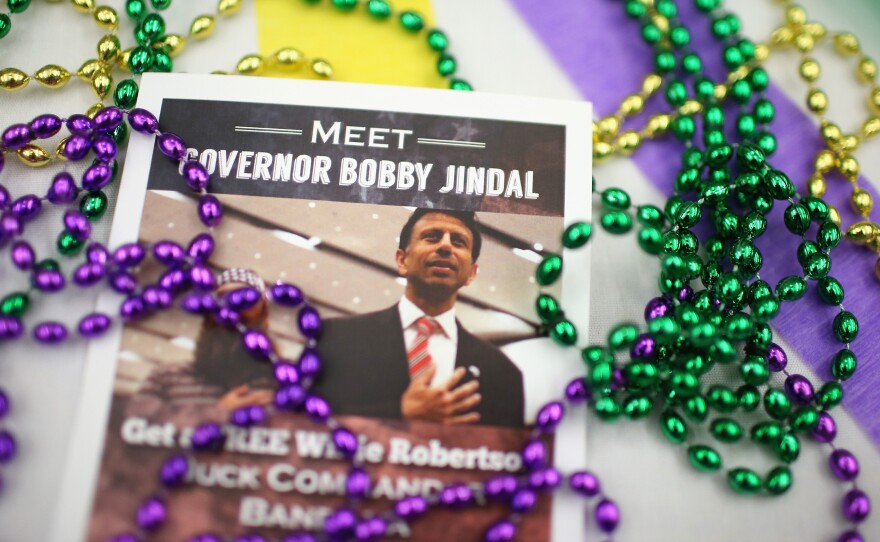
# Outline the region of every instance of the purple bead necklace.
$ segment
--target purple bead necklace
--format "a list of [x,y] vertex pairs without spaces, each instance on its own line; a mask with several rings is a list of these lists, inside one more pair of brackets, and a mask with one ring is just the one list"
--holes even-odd
[[[330,427],[336,449],[352,463],[346,482],[347,504],[326,517],[323,534],[297,533],[284,537],[282,542],[306,542],[314,540],[379,540],[392,522],[409,522],[427,513],[433,507],[461,509],[494,500],[509,503],[512,514],[490,526],[483,539],[494,542],[515,539],[517,520],[533,508],[540,492],[552,491],[561,485],[562,475],[547,464],[547,450],[540,436],[554,432],[565,412],[562,403],[552,402],[541,409],[533,436],[523,449],[524,474],[492,476],[481,485],[450,484],[429,499],[415,496],[401,499],[384,515],[360,518],[352,507],[369,494],[370,478],[357,456],[358,437],[331,417],[332,409],[323,398],[308,391],[312,383],[319,375],[321,362],[314,348],[321,331],[321,318],[295,285],[279,283],[272,288],[269,298],[280,305],[299,308],[299,329],[309,342],[296,364],[278,358],[267,333],[244,326],[238,314],[258,301],[259,293],[251,288],[238,289],[220,300],[211,292],[217,283],[207,264],[215,246],[211,231],[222,219],[222,205],[206,191],[210,177],[200,162],[185,159],[186,145],[178,135],[159,131],[157,119],[147,111],[136,109],[126,114],[133,131],[155,136],[161,153],[182,164],[181,171],[189,188],[199,193],[198,217],[209,230],[192,238],[186,247],[167,239],[151,245],[128,243],[111,252],[97,242],[85,249],[85,261],[71,274],[74,285],[90,288],[106,279],[112,290],[125,296],[118,313],[124,321],[137,320],[172,306],[178,296],[191,289],[197,290],[182,298],[180,305],[187,312],[210,315],[219,323],[240,331],[245,349],[255,358],[274,363],[277,388],[273,410],[303,412],[316,423]],[[118,108],[105,108],[93,120],[77,114],[66,121],[52,115],[40,116],[28,125],[18,124],[4,131],[4,145],[10,149],[39,137],[51,137],[65,124],[73,135],[63,143],[63,155],[70,161],[83,160],[93,151],[98,159],[82,176],[83,190],[102,189],[112,178],[112,170],[106,163],[116,157],[115,143],[106,134],[121,126],[126,113]],[[183,485],[191,468],[192,460],[186,453],[172,455],[160,468],[160,490],[141,504],[135,516],[143,537],[157,530],[167,520],[166,490]],[[2,245],[23,233],[23,223],[39,215],[42,199],[58,204],[72,204],[79,190],[72,176],[64,172],[57,174],[46,198],[28,195],[14,201],[8,214],[14,223]],[[13,262],[20,270],[32,272],[35,288],[46,294],[63,289],[67,280],[58,268],[39,266],[33,249],[24,241],[13,242]],[[223,449],[225,438],[220,424],[206,423],[195,429],[191,443],[193,452],[217,452]],[[167,267],[157,283],[141,287],[131,270],[151,254],[156,261]],[[612,533],[619,521],[619,510],[612,500],[601,497],[593,513],[601,531]],[[270,412],[253,404],[233,411],[229,423],[242,428],[265,422]],[[110,316],[94,312],[80,320],[79,334],[87,339],[100,336],[112,325]],[[600,495],[598,479],[590,472],[577,472],[568,477],[570,489],[588,498]],[[59,322],[44,322],[34,327],[34,337],[43,344],[63,343],[69,332]],[[86,216],[70,210],[64,217],[65,231],[84,244],[92,230]],[[18,316],[0,316],[0,340],[16,339],[24,333],[24,325]],[[0,438],[0,459],[14,455],[14,441],[10,435],[6,446]],[[223,541],[221,536],[205,533],[192,538],[191,542]],[[248,534],[235,538],[236,542],[257,542],[265,539],[260,535]],[[127,533],[112,538],[116,542],[141,540],[139,536]],[[572,392],[567,395],[572,404],[586,400],[584,393]],[[1,397],[0,414],[5,413],[5,396]]]

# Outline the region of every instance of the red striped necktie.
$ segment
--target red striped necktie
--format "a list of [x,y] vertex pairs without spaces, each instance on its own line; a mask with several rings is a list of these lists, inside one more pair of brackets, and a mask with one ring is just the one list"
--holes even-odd
[[414,379],[428,368],[432,361],[428,348],[428,344],[430,336],[441,331],[439,324],[434,320],[425,316],[421,316],[415,323],[417,334],[414,342],[407,354],[409,366],[410,379]]

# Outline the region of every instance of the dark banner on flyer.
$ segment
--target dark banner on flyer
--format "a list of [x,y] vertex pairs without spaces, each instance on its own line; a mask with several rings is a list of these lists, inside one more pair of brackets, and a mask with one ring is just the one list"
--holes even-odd
[[[189,144],[189,158],[198,158],[213,176],[212,193],[279,197],[555,216],[563,215],[565,151],[565,126],[396,112],[267,104],[168,99],[163,102],[161,118],[174,118],[175,130]],[[163,158],[157,148],[154,152],[149,183],[151,189],[179,190],[182,184],[173,163]]]

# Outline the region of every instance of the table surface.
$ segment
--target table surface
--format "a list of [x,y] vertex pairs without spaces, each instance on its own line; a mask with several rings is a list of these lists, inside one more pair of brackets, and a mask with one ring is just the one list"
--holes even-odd
[[[738,497],[729,492],[722,477],[701,476],[688,466],[684,451],[668,444],[652,422],[604,424],[590,416],[587,464],[600,475],[607,492],[618,500],[624,512],[617,540],[833,540],[842,527],[838,503],[844,488],[828,473],[826,449],[807,444],[793,470],[796,482],[787,496],[776,499]],[[0,541],[44,542],[57,514],[56,497],[65,460],[85,357],[85,345],[75,342],[57,350],[39,348],[25,341],[0,348],[0,380],[17,407],[6,425],[16,434],[22,454],[3,471],[5,491],[0,498]],[[438,25],[448,33],[463,76],[481,91],[570,99],[595,100],[600,113],[603,97],[584,92],[580,80],[591,66],[577,72],[567,62],[578,56],[585,40],[565,24],[560,24],[560,36],[550,44],[538,13],[541,9],[559,13],[607,9],[612,0],[592,0],[582,3],[487,0],[437,0],[433,3]],[[640,253],[633,239],[618,240],[598,233],[593,242],[590,341],[600,341],[614,322],[638,320],[646,300],[656,295],[656,259]],[[53,63],[76,66],[92,48],[97,30],[84,21],[72,21],[69,7],[35,5],[40,15],[14,17],[13,33],[0,43],[0,67],[12,65],[33,71],[54,54]],[[209,46],[195,47],[175,64],[181,71],[202,72],[220,67],[217,62],[260,49],[254,4],[247,3],[238,17],[226,21]],[[802,1],[810,16],[832,29],[848,29],[859,35],[863,50],[880,59],[880,8],[874,0]],[[94,101],[83,84],[60,93],[26,89],[29,94],[0,94],[0,125],[5,126],[47,111],[68,115],[82,110]],[[851,64],[833,63],[825,53],[817,55],[826,71],[822,84],[832,98],[831,114],[844,126],[852,126],[864,116],[864,87],[852,85]],[[837,411],[840,434],[836,443],[855,452],[862,462],[859,483],[880,505],[880,448],[851,415]],[[665,199],[641,161],[617,159],[594,170],[600,187],[619,186],[629,191],[637,202],[658,204]],[[727,2],[742,18],[746,36],[761,40],[781,18],[778,3],[767,0],[742,0]],[[793,56],[774,55],[767,66],[774,83],[803,111],[804,88],[797,77]],[[880,154],[868,149],[857,154],[868,180],[880,179]],[[608,28],[608,39],[640,46],[637,27],[633,25],[623,28]],[[7,166],[21,180],[33,181],[34,193],[46,190],[46,176]],[[52,239],[57,229],[55,221],[41,220],[29,228],[36,237]],[[876,511],[861,528],[869,540],[880,539],[880,515]],[[83,307],[94,306],[94,293],[69,292],[62,300]],[[795,349],[788,348],[791,368],[813,377],[817,376]],[[55,303],[32,308],[36,319],[58,318]],[[194,0],[174,6],[195,15],[212,3]],[[876,282],[856,295],[880,302],[880,289]],[[572,518],[570,540],[583,537],[582,518]],[[97,226],[94,238],[107,240],[109,220]],[[6,259],[0,264],[0,282],[7,281],[12,272]],[[864,374],[875,370],[872,359],[859,358]],[[730,466],[740,460],[738,450],[724,451]],[[620,75],[634,77],[634,66],[619,65]],[[780,146],[799,147],[799,140],[780,138]],[[560,54],[560,43],[565,43],[573,55]],[[602,51],[583,51],[585,61]],[[37,252],[48,252],[52,243],[48,240]],[[122,0],[105,2],[121,10]],[[613,80],[613,74],[602,73],[603,80]],[[747,465],[755,458],[741,454]],[[590,540],[599,536],[591,529]]]

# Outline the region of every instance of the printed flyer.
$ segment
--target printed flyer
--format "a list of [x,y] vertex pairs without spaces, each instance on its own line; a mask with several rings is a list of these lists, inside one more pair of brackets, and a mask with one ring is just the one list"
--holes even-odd
[[[262,300],[240,316],[245,327],[263,330],[272,340],[277,358],[296,364],[321,362],[312,392],[328,400],[336,420],[359,436],[359,459],[371,477],[371,488],[359,509],[382,515],[400,498],[412,495],[432,496],[449,483],[475,484],[493,474],[522,472],[520,450],[530,437],[539,406],[561,396],[566,382],[583,372],[577,353],[555,346],[534,314],[535,266],[547,253],[560,251],[559,234],[570,222],[590,220],[589,105],[584,103],[362,85],[226,77],[146,74],[137,105],[158,113],[160,128],[182,136],[190,159],[198,159],[212,175],[208,190],[223,203],[224,221],[210,231],[217,245],[209,264],[219,277],[218,300],[237,287],[253,286],[262,294],[278,280],[298,285],[323,318],[323,335],[312,345],[297,329],[297,310]],[[203,532],[231,535],[258,533],[276,539],[295,531],[320,531],[328,514],[345,503],[347,463],[334,448],[329,427],[317,425],[302,413],[274,410],[276,385],[273,363],[255,361],[244,348],[239,331],[218,325],[214,317],[173,309],[126,324],[115,337],[92,346],[70,461],[64,477],[56,540],[103,541],[121,532],[136,532],[135,509],[159,488],[158,470],[168,457],[189,447],[193,429],[207,422],[221,423],[226,440],[220,453],[194,453],[186,486],[164,494],[169,516],[155,540],[182,540]],[[153,246],[165,240],[184,243],[205,229],[195,213],[197,198],[182,180],[178,166],[163,156],[148,137],[130,142],[110,244],[134,240]],[[460,512],[442,509],[410,524],[391,523],[388,537],[421,541],[472,540],[509,511],[497,502]],[[584,517],[578,501],[547,494],[519,524],[520,539],[534,541],[576,540],[584,530],[571,528],[572,517]],[[552,293],[566,292],[566,313],[582,327],[588,324],[589,249],[565,254],[567,271]],[[544,437],[559,470],[570,471],[585,465],[585,427],[573,413],[557,434]],[[241,428],[229,422],[232,411],[249,404],[267,405],[270,415],[264,424]],[[167,269],[152,261],[135,270],[142,284],[154,284]],[[441,405],[432,402],[440,389],[455,400]],[[109,294],[98,306],[119,303]]]

